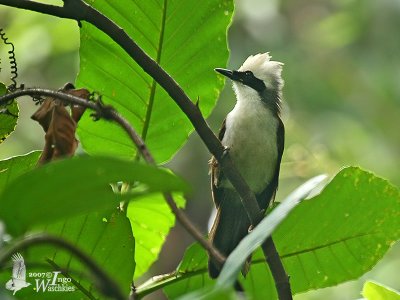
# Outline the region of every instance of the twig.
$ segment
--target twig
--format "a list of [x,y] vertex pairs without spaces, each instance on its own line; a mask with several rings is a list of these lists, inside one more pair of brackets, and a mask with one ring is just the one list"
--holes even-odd
[[186,272],[176,271],[169,273],[155,276],[149,279],[144,283],[138,287],[136,291],[138,296],[142,298],[151,293],[157,290],[165,287],[169,285],[192,277],[198,275],[202,275],[207,273],[207,268],[201,268],[203,269],[193,270]]
[[[98,116],[108,120],[112,120],[119,124],[127,133],[136,146],[143,157],[149,164],[155,165],[155,162],[145,143],[126,119],[119,114],[116,110],[109,106],[105,105],[100,105],[99,102],[91,102],[81,98],[68,94],[62,92],[36,88],[26,88],[28,89],[18,90],[0,97],[0,105],[12,99],[27,95],[32,96],[44,96],[49,97],[85,107],[94,110]],[[212,245],[196,227],[182,210],[178,208],[170,193],[165,193],[164,196],[167,203],[178,220],[191,235],[219,262],[223,262],[225,259]]]
[[92,274],[97,280],[97,286],[103,294],[114,299],[121,300],[125,300],[125,298],[118,286],[91,258],[74,246],[63,239],[45,234],[39,234],[27,237],[19,241],[14,242],[10,247],[0,252],[0,266],[4,264],[14,253],[21,251],[35,245],[51,244],[64,249],[71,253],[85,265],[88,267]]
[[279,299],[292,300],[291,286],[290,288],[289,277],[285,270],[274,243],[271,236],[261,245],[262,249],[265,256],[274,280]]
[[[200,110],[190,99],[174,79],[155,61],[146,54],[131,38],[126,32],[111,20],[92,7],[80,0],[64,0],[64,7],[41,4],[35,2],[24,0],[0,0],[0,4],[27,9],[64,18],[74,19],[78,21],[87,21],[105,33],[124,49],[128,55],[132,58],[151,76],[159,83],[186,115],[209,150],[214,156],[220,165],[224,173],[239,194],[250,221],[253,227],[259,223],[263,216],[257,202],[254,194],[251,190],[235,167],[227,152],[224,151],[224,147],[209,127],[202,115]],[[280,260],[279,256],[273,258]],[[276,269],[270,267],[272,272]],[[271,261],[267,257],[267,262]],[[274,247],[273,243],[269,246]],[[279,298],[282,300],[288,298]]]

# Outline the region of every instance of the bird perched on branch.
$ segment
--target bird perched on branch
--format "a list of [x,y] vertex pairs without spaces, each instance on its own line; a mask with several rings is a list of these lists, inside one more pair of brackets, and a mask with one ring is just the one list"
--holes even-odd
[[[225,119],[219,134],[219,138],[227,150],[236,167],[256,197],[260,208],[266,210],[268,206],[274,199],[278,184],[280,165],[284,147],[284,126],[280,118],[281,106],[281,93],[283,85],[281,74],[283,63],[272,61],[268,52],[248,57],[241,67],[237,71],[217,68],[216,71],[232,80],[237,101],[235,106]],[[216,217],[210,232],[210,239],[214,247],[218,249],[223,255],[228,256],[243,238],[248,234],[250,222],[239,195],[224,175],[215,158],[210,159],[211,171],[211,184],[213,200],[217,209]],[[212,278],[217,277],[221,271],[222,265],[210,258],[209,263],[209,273]],[[246,274],[250,261],[248,261],[247,266],[242,270]]]

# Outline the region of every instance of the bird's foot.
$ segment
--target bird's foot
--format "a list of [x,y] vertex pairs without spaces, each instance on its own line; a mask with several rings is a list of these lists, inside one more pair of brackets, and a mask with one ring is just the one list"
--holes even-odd
[[223,158],[227,155],[228,155],[229,151],[230,151],[230,147],[227,146],[223,146],[224,148],[222,155],[222,159]]
[[251,224],[248,229],[248,233],[251,233],[254,228],[253,224],[252,226]]

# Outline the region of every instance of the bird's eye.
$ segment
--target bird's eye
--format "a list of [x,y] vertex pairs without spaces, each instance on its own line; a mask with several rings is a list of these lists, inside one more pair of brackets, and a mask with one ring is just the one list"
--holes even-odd
[[246,77],[249,77],[253,75],[251,71],[246,71],[245,73]]

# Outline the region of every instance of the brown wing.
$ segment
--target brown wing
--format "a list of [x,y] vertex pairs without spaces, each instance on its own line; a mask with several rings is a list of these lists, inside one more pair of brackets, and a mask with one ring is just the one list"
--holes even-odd
[[[216,207],[218,207],[220,202],[219,199],[222,199],[222,195],[223,191],[222,189],[218,188],[219,183],[222,179],[223,175],[219,168],[218,163],[214,156],[210,159],[211,186],[213,200]],[[220,130],[218,136],[218,137],[221,142],[223,138],[226,130],[226,119],[224,119]]]
[[257,200],[261,209],[266,209],[270,203],[274,201],[275,196],[278,185],[280,169],[281,161],[284,149],[285,131],[284,125],[281,119],[278,117],[279,121],[277,131],[277,145],[278,155],[273,178],[270,184],[266,187],[262,193],[256,195]]

